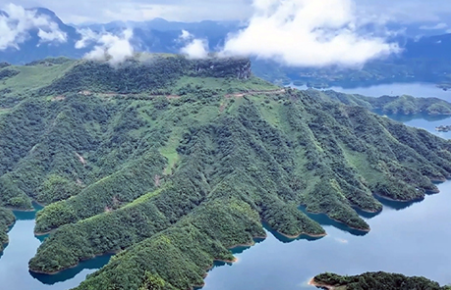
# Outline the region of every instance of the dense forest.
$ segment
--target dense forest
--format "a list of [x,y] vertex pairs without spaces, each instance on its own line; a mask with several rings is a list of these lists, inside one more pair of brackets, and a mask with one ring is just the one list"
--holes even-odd
[[373,194],[401,201],[421,200],[427,191],[437,192],[433,181],[442,181],[451,176],[451,143],[421,130],[407,127],[354,104],[346,105],[329,95],[278,87],[249,75],[249,60],[235,59],[186,60],[180,57],[161,56],[149,61],[128,63],[115,68],[95,62],[47,61],[23,67],[6,67],[20,72],[0,85],[3,106],[0,113],[0,205],[7,208],[31,209],[33,200],[47,206],[37,214],[35,231],[39,234],[50,233],[28,265],[31,271],[41,273],[58,272],[97,255],[112,252],[117,253],[105,267],[90,276],[76,289],[185,289],[202,284],[205,272],[216,260],[233,261],[230,247],[253,243],[253,238],[265,236],[263,222],[276,231],[291,238],[304,234],[319,237],[325,235],[324,229],[297,208],[302,204],[309,212],[322,213],[352,228],[369,231],[369,226],[356,212],[356,208],[369,212],[379,212],[383,207]]
[[451,286],[445,286],[441,287],[437,282],[434,282],[423,277],[407,277],[403,275],[380,272],[369,273],[353,276],[340,276],[335,274],[327,273],[319,275],[314,278],[313,283],[319,287],[317,288],[343,290],[366,290],[370,289],[379,290],[410,290],[414,289],[419,290],[450,290]]
[[14,223],[15,219],[14,215],[13,214],[10,210],[4,208],[0,208],[0,252],[2,251],[4,246],[8,241],[8,239],[7,232],[10,226]]

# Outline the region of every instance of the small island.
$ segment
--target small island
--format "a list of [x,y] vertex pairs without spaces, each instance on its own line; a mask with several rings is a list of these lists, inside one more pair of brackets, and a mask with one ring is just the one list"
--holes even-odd
[[447,132],[451,131],[451,125],[442,125],[437,127],[436,126],[436,131],[441,132]]
[[413,289],[422,290],[450,290],[451,286],[445,286],[441,287],[438,283],[422,277],[408,277],[400,274],[396,274],[381,272],[374,272],[372,273],[366,273],[354,276],[341,276],[336,274],[328,273],[321,274],[313,278],[309,283],[311,285],[322,289],[351,290],[384,289],[385,290],[409,290]]

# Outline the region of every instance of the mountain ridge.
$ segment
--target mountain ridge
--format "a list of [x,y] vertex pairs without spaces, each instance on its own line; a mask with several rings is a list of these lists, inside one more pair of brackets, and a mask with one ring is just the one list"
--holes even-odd
[[326,231],[297,207],[303,204],[308,212],[322,213],[352,228],[367,232],[371,228],[356,212],[356,207],[369,212],[380,212],[383,206],[372,194],[402,201],[422,199],[427,191],[438,191],[433,182],[451,177],[451,143],[422,130],[408,127],[373,113],[361,106],[346,105],[327,95],[276,86],[252,76],[249,59],[224,59],[190,60],[180,56],[162,55],[148,65],[133,61],[115,69],[104,63],[59,59],[39,61],[27,66],[9,66],[2,69],[16,69],[20,74],[8,77],[0,87],[3,108],[0,112],[0,201],[2,207],[30,209],[33,199],[46,205],[37,215],[35,233],[50,233],[29,263],[30,272],[55,273],[102,253],[118,252],[105,267],[92,275],[76,289],[136,289],[163,284],[162,289],[187,289],[202,284],[205,273],[215,260],[233,261],[234,257],[228,249],[236,245],[253,243],[253,238],[264,236],[263,221],[270,228],[288,237],[304,234],[321,237]]

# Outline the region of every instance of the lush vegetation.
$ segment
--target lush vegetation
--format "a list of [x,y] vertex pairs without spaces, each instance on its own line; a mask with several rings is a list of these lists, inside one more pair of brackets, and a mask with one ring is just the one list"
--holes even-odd
[[57,79],[49,86],[41,89],[38,93],[40,95],[52,95],[63,94],[69,92],[98,92],[128,94],[147,92],[154,94],[163,94],[168,92],[168,88],[172,86],[183,76],[224,78],[228,77],[242,79],[246,79],[250,77],[250,60],[238,58],[233,58],[225,60],[211,59],[207,59],[195,61],[191,61],[181,56],[164,55],[162,56],[142,56],[137,59],[133,59],[121,64],[117,67],[112,67],[107,63],[101,64],[91,61],[87,61],[76,65],[62,77]]
[[327,273],[319,275],[314,278],[314,283],[318,285],[318,288],[344,290],[360,290],[373,289],[396,290],[409,290],[413,289],[422,290],[447,290],[451,289],[450,285],[441,287],[437,282],[434,282],[423,277],[409,277],[399,274],[395,274],[380,272],[375,273],[369,273],[353,276],[340,276],[335,274]]
[[3,251],[3,246],[8,242],[8,238],[7,233],[9,229],[10,226],[14,223],[15,219],[14,215],[13,214],[10,210],[4,208],[0,208],[0,252]]
[[[322,213],[353,228],[369,231],[369,225],[355,212],[356,208],[376,213],[383,208],[372,193],[393,199],[407,201],[423,198],[426,191],[437,191],[434,180],[443,180],[451,175],[451,144],[422,130],[411,128],[374,114],[361,106],[345,105],[334,97],[312,91],[301,91],[277,87],[249,75],[248,60],[231,59],[194,61],[172,56],[156,56],[139,63],[133,61],[116,68],[93,62],[47,61],[16,68],[21,73],[6,80],[5,108],[0,115],[0,206],[30,210],[33,199],[47,206],[37,214],[36,233],[51,232],[29,264],[31,271],[47,273],[57,272],[99,254],[119,252],[106,267],[91,276],[77,289],[185,289],[202,283],[205,271],[216,259],[232,261],[233,257],[228,249],[239,244],[251,244],[254,237],[265,236],[262,223],[291,238],[304,234],[323,236],[324,229],[297,208],[302,204],[310,212]],[[39,67],[51,79],[43,81],[31,75]],[[19,87],[21,74],[31,83]]]
[[19,74],[20,72],[15,70],[7,69],[1,69],[0,72],[0,81],[8,78],[13,77]]

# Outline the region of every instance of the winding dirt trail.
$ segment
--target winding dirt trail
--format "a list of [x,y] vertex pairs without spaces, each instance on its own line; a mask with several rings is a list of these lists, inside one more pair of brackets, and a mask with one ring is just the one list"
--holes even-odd
[[257,94],[273,95],[282,94],[286,92],[286,90],[284,89],[280,89],[278,90],[256,90],[245,92],[235,93],[231,94],[227,94],[223,97],[228,98],[233,98],[231,97],[239,98],[250,95],[259,95]]

